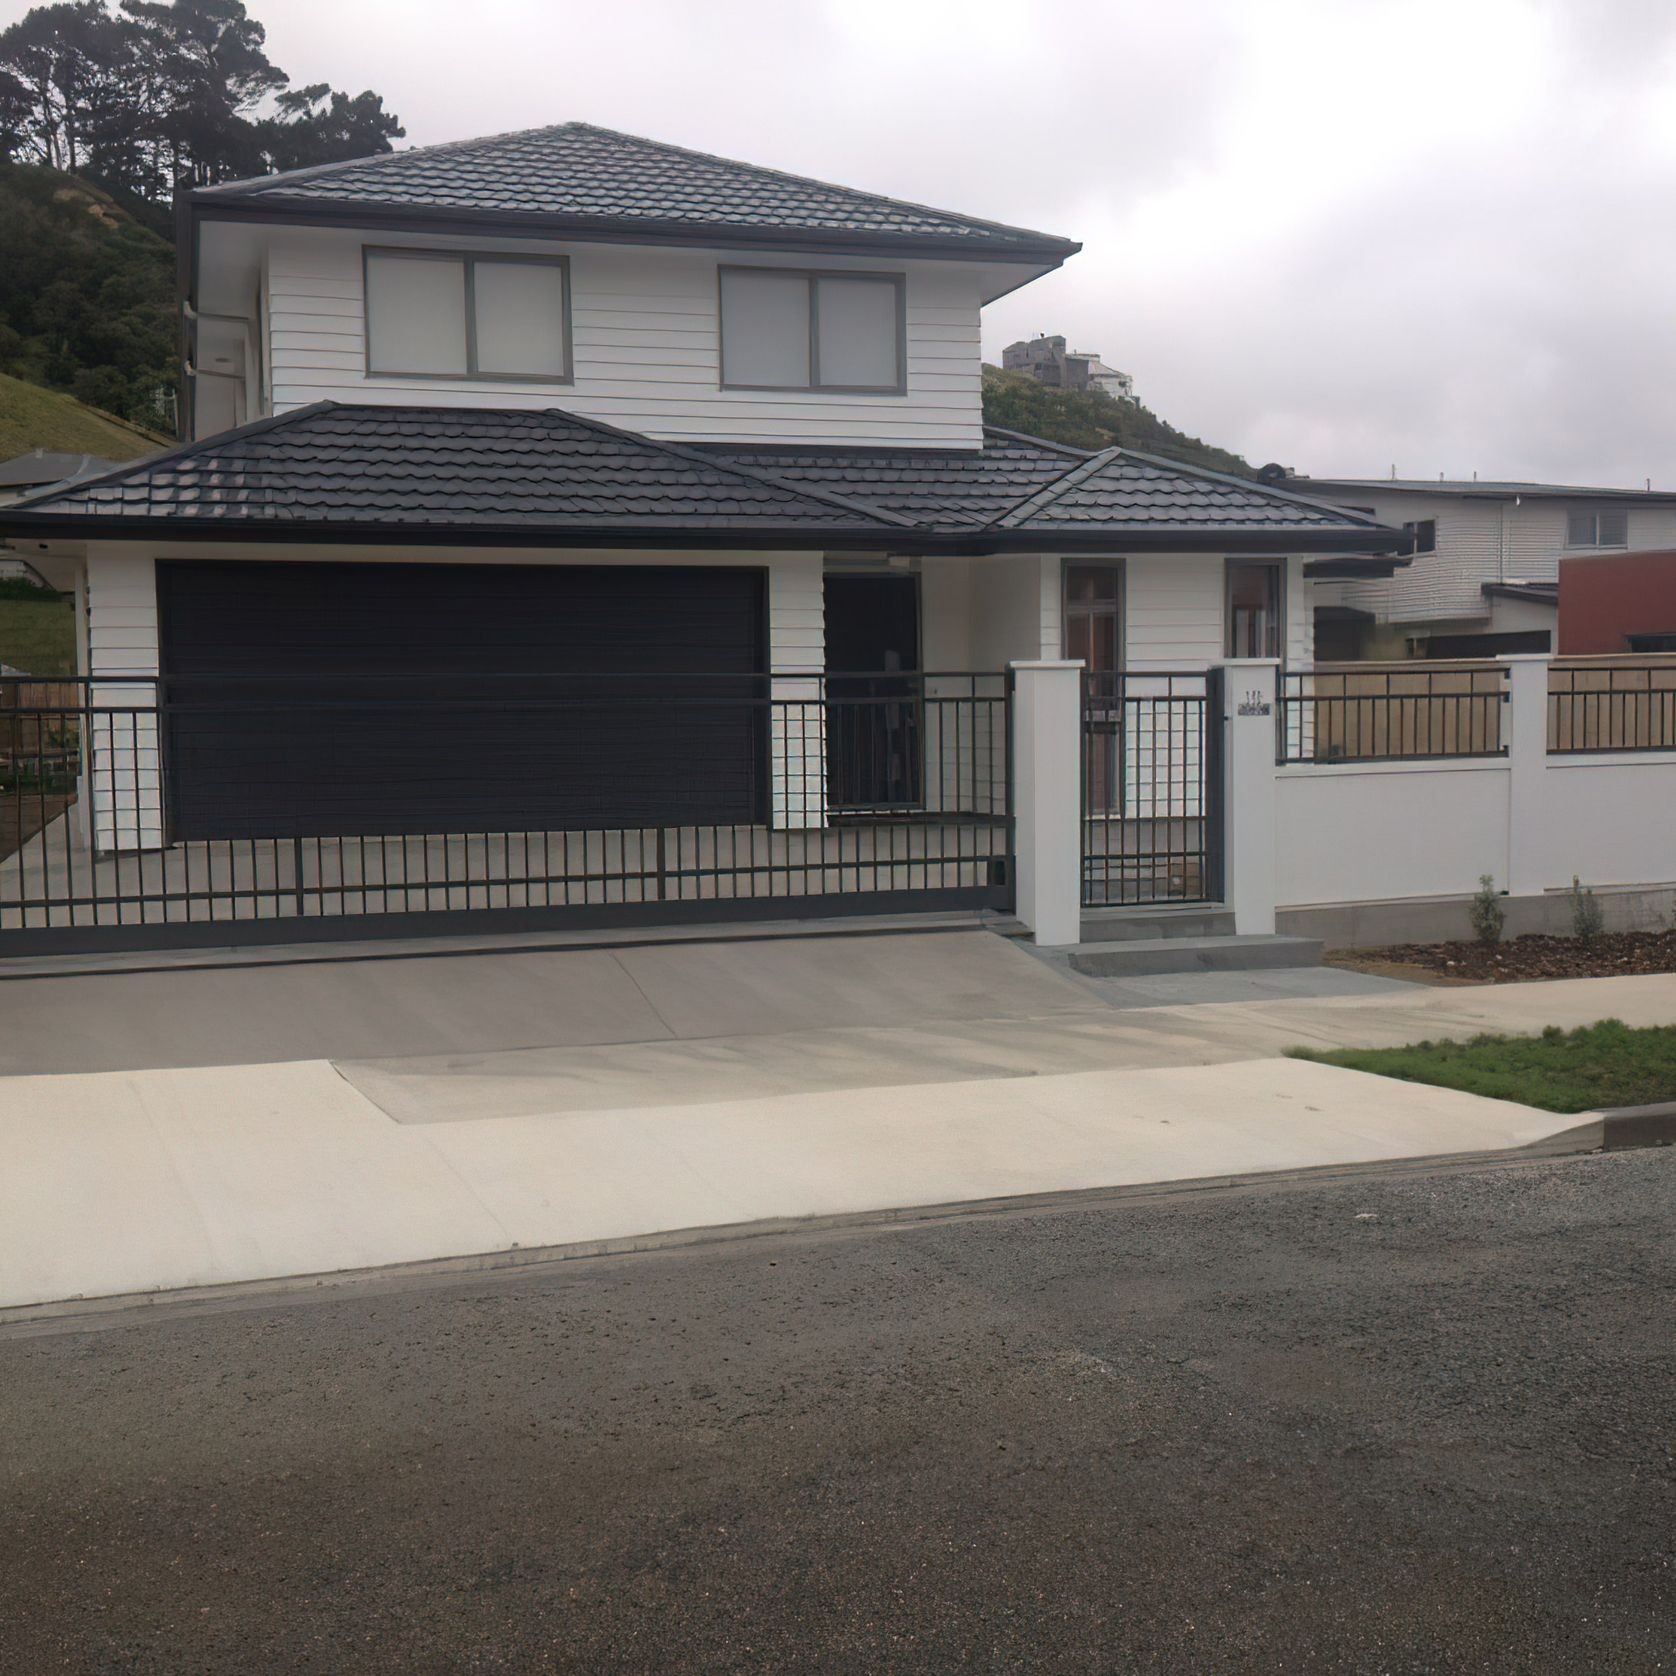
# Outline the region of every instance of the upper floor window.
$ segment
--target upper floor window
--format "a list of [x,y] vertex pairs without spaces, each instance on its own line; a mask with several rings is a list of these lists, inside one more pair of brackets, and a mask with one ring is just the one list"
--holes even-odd
[[905,289],[902,275],[831,273],[729,266],[720,268],[721,382],[724,388],[771,390],[810,390],[900,394],[904,392]]
[[368,249],[365,254],[367,372],[371,374],[439,378],[478,378],[514,381],[569,382],[568,262],[562,257],[459,255],[447,252]]
[[1437,527],[1435,518],[1405,522],[1401,528],[1413,537],[1413,552],[1419,554],[1435,552],[1437,543]]
[[1572,511],[1567,514],[1566,547],[1627,547],[1627,510],[1608,511]]

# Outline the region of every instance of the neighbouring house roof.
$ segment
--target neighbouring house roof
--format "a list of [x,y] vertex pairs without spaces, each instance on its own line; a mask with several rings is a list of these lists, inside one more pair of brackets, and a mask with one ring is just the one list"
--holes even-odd
[[1482,584],[1481,591],[1486,598],[1502,598],[1558,607],[1559,586],[1557,582],[1511,580],[1503,582],[1489,582]]
[[915,552],[1222,550],[1374,555],[1400,553],[1409,538],[1368,518],[1253,483],[1114,448],[1091,454],[1001,430],[988,430],[982,450],[677,446],[565,412],[334,404],[322,402],[191,444],[137,465],[0,508],[0,534],[105,538],[129,535],[498,543],[837,548]]
[[1657,503],[1676,502],[1676,490],[1660,491],[1566,485],[1510,480],[1455,480],[1378,478],[1354,479],[1293,476],[1285,480],[1299,492],[1331,498],[1346,490],[1362,494],[1382,491],[1447,496],[1474,496],[1499,500],[1518,498],[1557,499],[1630,500]]
[[89,454],[78,454],[35,449],[0,463],[0,490],[32,488],[108,472],[117,462]]
[[1033,256],[1061,260],[1081,249],[1075,241],[773,170],[577,121],[529,130],[400,151],[202,188],[191,195],[197,207],[336,210],[398,210],[424,216],[532,218],[578,230],[680,229],[697,235],[748,232],[969,250],[975,256]]

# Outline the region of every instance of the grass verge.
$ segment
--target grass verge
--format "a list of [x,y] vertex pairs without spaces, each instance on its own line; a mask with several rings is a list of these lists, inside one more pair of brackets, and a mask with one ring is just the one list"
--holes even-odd
[[75,669],[74,610],[70,597],[32,588],[26,598],[11,590],[0,590],[0,662],[36,676],[71,674]]
[[1552,1026],[1537,1036],[1480,1035],[1465,1042],[1424,1042],[1391,1049],[1288,1049],[1289,1056],[1420,1083],[1446,1087],[1562,1113],[1676,1100],[1676,1026],[1630,1028],[1614,1018],[1568,1032]]

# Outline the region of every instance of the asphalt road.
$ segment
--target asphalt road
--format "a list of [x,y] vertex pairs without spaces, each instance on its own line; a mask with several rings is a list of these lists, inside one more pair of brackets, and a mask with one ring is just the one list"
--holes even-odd
[[1676,1666],[1676,1151],[1137,1199],[899,1229],[794,1236],[206,1312],[154,1312],[111,1327],[0,1334],[0,1665],[6,1672],[859,1671],[1654,1671]]

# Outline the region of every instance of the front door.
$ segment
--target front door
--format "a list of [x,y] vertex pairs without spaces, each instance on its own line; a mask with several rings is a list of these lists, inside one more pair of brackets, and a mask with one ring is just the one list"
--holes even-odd
[[1117,561],[1068,562],[1065,574],[1064,607],[1064,656],[1085,663],[1086,718],[1084,734],[1085,804],[1090,813],[1121,811],[1121,766],[1124,714],[1120,677],[1122,653],[1122,570]]
[[828,804],[836,812],[914,808],[922,805],[922,720],[918,677],[920,628],[918,577],[903,573],[831,573],[825,577],[825,631],[827,680]]

